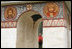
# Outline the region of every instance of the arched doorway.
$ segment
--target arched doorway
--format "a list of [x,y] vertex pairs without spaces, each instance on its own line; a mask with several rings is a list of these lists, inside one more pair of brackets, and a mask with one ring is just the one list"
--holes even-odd
[[40,22],[39,26],[38,27],[38,40],[39,48],[43,48],[43,22]]
[[38,28],[39,24],[42,20],[42,19],[41,15],[37,12],[30,10],[32,11],[27,11],[21,14],[19,20],[18,18],[17,27],[17,41],[16,39],[17,43],[16,41],[16,47],[19,48],[38,48]]

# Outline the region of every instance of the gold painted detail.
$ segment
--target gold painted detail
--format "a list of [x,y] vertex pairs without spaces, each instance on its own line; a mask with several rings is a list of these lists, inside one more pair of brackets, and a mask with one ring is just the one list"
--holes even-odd
[[17,11],[15,7],[9,6],[5,9],[5,14],[4,15],[6,20],[14,20],[17,14]]
[[56,3],[52,2],[48,2],[50,3],[47,3],[44,7],[43,11],[45,16],[48,18],[53,18],[57,16],[59,12],[59,7]]

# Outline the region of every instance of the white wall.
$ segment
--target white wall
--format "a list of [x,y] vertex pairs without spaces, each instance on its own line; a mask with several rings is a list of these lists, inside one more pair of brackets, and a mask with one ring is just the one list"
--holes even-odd
[[68,30],[68,34],[69,38],[68,36],[68,43],[70,49],[71,47],[71,30]]
[[71,47],[71,29],[69,32],[70,44],[70,49]]
[[16,28],[1,28],[1,48],[15,48],[16,46],[16,35],[17,33]]
[[67,46],[67,29],[63,27],[50,27],[48,28],[43,28],[43,48],[66,48]]
[[[50,27],[48,28],[43,28],[43,48],[66,48],[67,46],[67,29],[63,27]],[[15,48],[16,46],[16,41],[17,35],[16,37],[17,33],[17,29],[15,28],[4,28],[6,29],[2,28],[1,31],[1,48]],[[69,32],[70,34],[71,35],[71,32]],[[71,38],[71,36],[69,37]],[[71,44],[71,41],[70,42]]]

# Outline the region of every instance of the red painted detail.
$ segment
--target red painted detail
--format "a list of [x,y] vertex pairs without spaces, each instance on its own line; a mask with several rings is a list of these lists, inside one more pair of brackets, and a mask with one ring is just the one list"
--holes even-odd
[[[1,22],[3,25],[1,25],[1,28],[16,28],[17,25],[16,25],[17,21],[1,21]],[[14,22],[15,22],[15,26],[14,26]],[[7,23],[7,25],[4,24]],[[12,24],[13,26],[11,26]],[[6,26],[4,27],[4,26]],[[3,26],[4,25],[4,26]],[[7,26],[8,25],[8,26]]]
[[65,26],[43,26],[43,28],[54,27],[63,27],[68,28]]

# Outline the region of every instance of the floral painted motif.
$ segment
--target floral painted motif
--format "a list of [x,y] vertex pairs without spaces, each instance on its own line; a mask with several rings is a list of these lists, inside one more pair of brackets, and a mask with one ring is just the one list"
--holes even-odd
[[32,9],[32,5],[30,4],[29,4],[26,6],[27,10],[31,10]]

